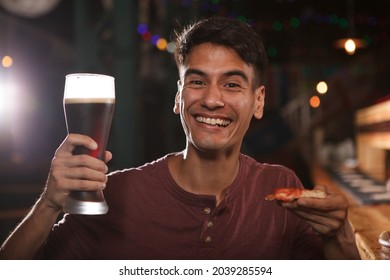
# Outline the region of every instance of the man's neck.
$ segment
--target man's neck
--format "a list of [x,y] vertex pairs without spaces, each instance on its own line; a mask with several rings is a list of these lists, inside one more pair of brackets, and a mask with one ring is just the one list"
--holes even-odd
[[233,182],[237,175],[239,168],[239,153],[223,154],[198,152],[198,151],[185,150],[170,159],[169,164],[169,169],[172,176],[178,185],[185,190],[191,193],[216,196],[217,204],[224,199],[227,187]]

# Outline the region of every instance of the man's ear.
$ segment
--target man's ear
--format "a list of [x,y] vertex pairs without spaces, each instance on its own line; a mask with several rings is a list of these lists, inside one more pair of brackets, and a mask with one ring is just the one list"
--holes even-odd
[[173,111],[175,114],[179,114],[180,112],[180,96],[182,88],[181,82],[179,79],[177,83],[178,90],[175,97],[175,101],[173,109]]
[[176,93],[174,107],[173,106],[173,111],[175,114],[179,114],[180,112],[180,93],[179,91]]
[[265,102],[265,86],[263,85],[261,86],[259,86],[255,91],[255,108],[253,116],[257,119],[261,119],[263,115],[264,108]]

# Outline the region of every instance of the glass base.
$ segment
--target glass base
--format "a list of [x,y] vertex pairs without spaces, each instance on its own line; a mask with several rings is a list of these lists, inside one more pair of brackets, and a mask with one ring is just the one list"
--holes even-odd
[[108,206],[101,191],[92,192],[90,191],[74,191],[71,192],[63,209],[64,213],[74,214],[91,215],[102,215],[108,213]]

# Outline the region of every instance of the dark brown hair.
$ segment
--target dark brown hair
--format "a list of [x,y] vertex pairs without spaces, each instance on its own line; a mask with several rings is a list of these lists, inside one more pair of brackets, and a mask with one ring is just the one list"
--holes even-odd
[[184,28],[179,32],[175,31],[176,37],[175,61],[178,67],[181,66],[193,47],[205,43],[210,43],[227,47],[234,50],[241,58],[246,63],[254,67],[256,80],[254,81],[256,86],[258,86],[265,83],[265,73],[268,60],[266,54],[263,41],[259,34],[248,25],[237,19],[218,17],[209,18],[201,20]]

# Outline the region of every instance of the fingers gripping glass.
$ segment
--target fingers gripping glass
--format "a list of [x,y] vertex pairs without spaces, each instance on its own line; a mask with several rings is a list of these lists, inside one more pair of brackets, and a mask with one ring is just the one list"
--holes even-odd
[[[73,154],[87,154],[102,160],[105,152],[114,110],[115,100],[115,94],[114,77],[97,74],[79,73],[81,74],[70,74],[66,76],[64,94],[64,110],[68,134],[73,133],[86,135],[95,140],[99,147],[95,150],[90,150],[82,146],[78,146],[74,149]],[[69,196],[63,210],[65,213],[95,215],[106,214],[108,210],[108,206],[104,198],[102,191],[72,191]]]

